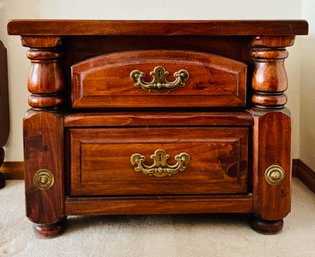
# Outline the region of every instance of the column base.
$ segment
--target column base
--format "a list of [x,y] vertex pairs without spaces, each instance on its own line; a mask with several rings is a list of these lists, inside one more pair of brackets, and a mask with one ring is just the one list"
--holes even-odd
[[283,227],[283,219],[275,221],[268,221],[260,219],[261,218],[254,217],[251,222],[251,227],[256,231],[259,233],[264,234],[271,234],[269,235],[275,234],[281,231]]
[[38,237],[43,238],[51,238],[56,237],[60,235],[64,232],[67,219],[65,218],[63,218],[63,219],[56,223],[52,224],[34,224],[33,227],[35,233]]

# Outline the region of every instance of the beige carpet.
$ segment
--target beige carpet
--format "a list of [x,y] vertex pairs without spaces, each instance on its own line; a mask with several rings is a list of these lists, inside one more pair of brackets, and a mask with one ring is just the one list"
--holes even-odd
[[293,180],[293,201],[292,212],[285,220],[284,230],[280,233],[272,236],[262,235],[251,230],[248,225],[246,216],[224,215],[194,215],[134,216],[70,217],[69,226],[66,232],[60,237],[53,239],[39,239],[33,235],[31,223],[24,216],[23,181],[7,181],[7,186],[0,190],[0,256],[59,257],[65,256],[78,257],[84,256],[92,257],[96,256],[109,257],[221,257],[227,257],[315,257],[315,194],[311,193],[306,187],[297,180]]

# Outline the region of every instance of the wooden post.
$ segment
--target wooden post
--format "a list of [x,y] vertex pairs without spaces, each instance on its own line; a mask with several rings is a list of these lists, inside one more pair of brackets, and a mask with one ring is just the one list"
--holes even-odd
[[284,65],[284,60],[288,57],[288,53],[284,48],[294,44],[294,37],[257,37],[252,42],[253,48],[251,52],[255,65],[252,81],[253,94],[252,99],[253,106],[251,110],[254,116],[253,139],[253,180],[254,212],[255,218],[252,224],[253,228],[264,233],[275,233],[281,230],[283,225],[283,218],[290,212],[291,192],[291,115],[288,109],[284,107],[288,99],[284,93],[288,85],[287,77]]
[[31,37],[33,38],[22,37],[23,44],[32,48],[28,51],[27,56],[31,61],[31,67],[28,79],[28,89],[32,93],[28,100],[29,104],[32,108],[28,110],[24,118],[24,149],[25,171],[26,209],[28,218],[35,223],[34,229],[37,234],[42,237],[53,237],[63,232],[65,217],[64,208],[64,137],[62,108],[64,103],[64,99],[62,95],[64,88],[64,81],[61,66],[61,60],[62,54],[59,48],[60,41],[60,37]]

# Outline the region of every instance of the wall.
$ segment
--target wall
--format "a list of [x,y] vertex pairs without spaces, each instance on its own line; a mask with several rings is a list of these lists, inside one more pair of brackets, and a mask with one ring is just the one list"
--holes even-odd
[[[0,0],[0,13],[1,21],[0,36],[8,50],[9,79],[11,112],[10,116],[11,120],[11,131],[9,139],[6,146],[6,161],[18,161],[23,159],[22,124],[23,113],[28,109],[27,102],[28,93],[26,87],[26,79],[29,67],[29,61],[25,58],[26,49],[21,46],[19,38],[15,36],[6,36],[6,25],[9,20],[15,18],[40,18],[81,19],[296,19],[300,18],[301,6],[301,0],[267,0],[263,1],[259,0],[240,0],[236,1],[222,0],[196,0],[192,1],[188,0],[162,0],[158,1],[152,0],[93,0],[56,0],[52,1],[44,0],[29,0],[25,1],[15,0]],[[293,130],[293,158],[299,157],[300,141],[299,143],[300,109],[300,87],[299,42],[297,42],[293,48],[289,48],[290,53],[290,57],[286,63],[290,85],[288,92],[289,101],[288,106],[291,110],[295,118]]]
[[301,144],[300,159],[304,162],[314,170],[315,170],[315,98],[315,0],[302,0],[302,9],[301,13],[303,18],[308,20],[309,24],[309,36],[302,39],[301,44],[301,84],[300,82],[301,90],[301,106],[300,110],[301,114],[301,118],[300,133]]

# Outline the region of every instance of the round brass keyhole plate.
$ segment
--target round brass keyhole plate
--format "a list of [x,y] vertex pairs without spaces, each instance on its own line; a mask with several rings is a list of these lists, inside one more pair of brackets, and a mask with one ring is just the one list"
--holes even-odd
[[33,179],[33,182],[36,188],[43,190],[46,190],[53,186],[54,182],[54,177],[50,170],[45,169],[41,169],[35,172]]
[[268,167],[265,172],[265,178],[268,184],[273,185],[277,185],[281,183],[284,180],[285,176],[285,172],[283,168],[281,166],[277,165],[272,165]]

